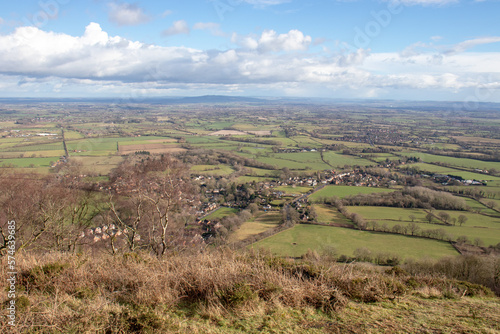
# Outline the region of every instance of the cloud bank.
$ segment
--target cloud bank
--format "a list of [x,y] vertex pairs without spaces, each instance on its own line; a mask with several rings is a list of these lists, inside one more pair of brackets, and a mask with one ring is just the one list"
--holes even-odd
[[[500,55],[496,53],[482,53],[462,52],[473,46],[498,41],[498,37],[483,38],[464,42],[450,48],[454,52],[422,51],[407,52],[404,56],[398,53],[373,53],[363,48],[350,53],[312,52],[311,48],[312,38],[297,30],[281,33],[271,30],[264,31],[259,35],[233,35],[231,40],[236,47],[224,50],[201,50],[185,47],[169,47],[139,43],[119,36],[110,36],[96,23],[89,23],[81,37],[44,31],[34,27],[20,27],[10,34],[0,36],[0,88],[7,91],[16,89],[38,89],[56,92],[67,90],[95,91],[104,94],[114,94],[127,91],[139,91],[143,94],[160,94],[210,91],[260,94],[329,96],[338,92],[349,91],[359,97],[389,96],[395,90],[418,90],[441,91],[454,94],[463,90],[487,87],[494,99],[499,96],[500,82]],[[184,21],[177,21],[167,33],[189,33],[189,28]],[[218,26],[211,23],[198,23],[193,28],[217,31]]]

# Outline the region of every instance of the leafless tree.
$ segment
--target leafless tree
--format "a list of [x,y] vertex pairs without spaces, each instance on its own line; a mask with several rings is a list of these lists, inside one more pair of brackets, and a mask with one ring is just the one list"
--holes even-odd
[[113,192],[125,199],[121,201],[115,201],[111,195],[109,202],[111,210],[120,228],[127,232],[127,238],[129,249],[134,250],[140,237],[140,244],[149,246],[158,256],[163,256],[171,245],[175,243],[175,236],[183,232],[184,225],[182,216],[189,214],[195,198],[195,191],[191,182],[185,165],[169,156],[150,158],[146,161],[128,160],[115,171],[113,177]]
[[465,223],[467,222],[468,218],[467,216],[463,215],[459,215],[458,218],[458,222],[460,225],[461,226]]

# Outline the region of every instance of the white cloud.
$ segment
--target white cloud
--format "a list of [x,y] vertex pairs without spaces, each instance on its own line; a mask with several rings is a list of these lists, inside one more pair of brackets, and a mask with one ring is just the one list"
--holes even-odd
[[[268,30],[257,36],[233,36],[233,40],[239,44],[240,48],[224,50],[200,50],[183,47],[167,47],[131,41],[119,36],[110,36],[96,23],[90,23],[81,36],[77,36],[43,31],[35,27],[21,27],[7,35],[0,35],[0,85],[3,95],[12,92],[27,94],[59,91],[63,94],[71,89],[79,94],[115,95],[131,91],[146,95],[177,94],[194,94],[192,90],[197,89],[196,94],[215,92],[223,93],[256,91],[264,94],[304,94],[329,96],[332,91],[341,92],[347,96],[389,96],[389,92],[402,91],[457,94],[468,89],[487,88],[492,100],[500,100],[500,53],[481,53],[465,52],[444,55],[438,51],[416,53],[406,58],[397,53],[371,53],[367,50],[360,49],[348,54],[315,53],[307,52],[312,39],[296,29],[283,34]],[[487,40],[479,39],[464,45],[468,47]]]
[[306,51],[313,40],[310,36],[305,36],[300,30],[291,30],[285,34],[278,34],[273,30],[265,30],[260,37],[252,36],[238,36],[237,34],[233,34],[231,41],[246,49],[255,50],[264,53],[269,52],[292,51]]
[[124,3],[112,2],[108,4],[109,10],[108,16],[110,21],[120,26],[130,26],[137,25],[148,22],[152,18],[144,13],[143,9],[134,4]]
[[196,23],[193,27],[194,30],[206,30],[210,31],[211,34],[215,36],[223,36],[227,35],[220,29],[220,24],[212,22],[198,22],[200,23]]
[[186,21],[182,20],[179,20],[174,22],[172,26],[162,32],[163,36],[170,36],[180,34],[188,34],[190,33],[190,29]]
[[453,54],[460,53],[479,45],[487,44],[496,43],[500,42],[500,37],[498,36],[493,36],[489,37],[485,37],[468,40],[465,41],[457,44],[452,47],[444,52],[444,54]]
[[407,47],[402,51],[401,50],[400,56],[406,58],[415,56],[427,51],[428,50],[433,47],[432,45],[420,42],[417,42]]

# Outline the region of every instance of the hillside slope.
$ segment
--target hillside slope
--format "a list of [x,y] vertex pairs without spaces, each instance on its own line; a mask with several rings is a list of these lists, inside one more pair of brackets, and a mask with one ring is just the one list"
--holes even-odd
[[[189,255],[173,255],[160,260],[143,254],[129,254],[113,256],[70,255],[55,253],[42,255],[30,254],[18,254],[18,280],[16,302],[16,327],[9,326],[4,315],[0,327],[2,333],[223,333],[484,333],[500,332],[500,300],[488,289],[479,285],[431,275],[412,275],[400,268],[383,268],[365,264],[334,264],[323,260],[311,262],[298,262],[255,253],[243,254],[223,251]],[[0,296],[3,303],[2,313],[6,314],[7,292],[4,288]],[[2,258],[2,280],[7,280],[6,261]]]

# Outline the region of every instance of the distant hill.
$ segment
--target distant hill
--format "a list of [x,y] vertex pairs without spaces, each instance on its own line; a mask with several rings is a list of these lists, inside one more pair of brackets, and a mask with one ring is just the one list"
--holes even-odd
[[168,100],[170,99],[165,99],[164,102],[171,103],[178,103],[182,104],[187,103],[229,103],[233,102],[235,103],[239,102],[250,103],[262,103],[269,102],[268,100],[256,98],[239,96],[234,96],[212,95],[204,95],[206,96],[186,97],[174,99]]
[[180,97],[135,98],[127,99],[127,97],[115,98],[57,98],[53,97],[49,98],[0,98],[0,103],[24,104],[35,103],[94,103],[115,104],[138,103],[167,104],[182,104],[205,103],[268,103],[272,100],[258,98],[239,96],[209,95],[204,96]]
[[500,103],[489,102],[467,103],[456,101],[421,101],[352,99],[330,98],[292,97],[257,97],[213,95],[187,97],[183,96],[163,97],[140,97],[92,98],[59,98],[55,97],[41,98],[0,98],[0,103],[15,104],[56,103],[74,103],[126,105],[141,104],[164,104],[168,105],[177,104],[213,104],[236,103],[277,104],[301,104],[336,106],[338,107],[347,106],[355,106],[370,107],[378,109],[393,109],[397,110],[408,109],[427,111],[456,112],[468,112],[485,111],[500,112]]

